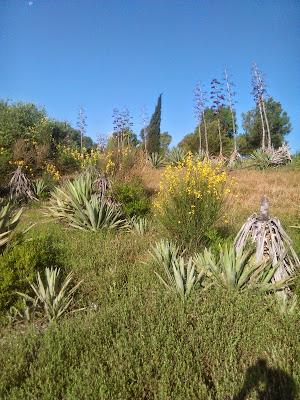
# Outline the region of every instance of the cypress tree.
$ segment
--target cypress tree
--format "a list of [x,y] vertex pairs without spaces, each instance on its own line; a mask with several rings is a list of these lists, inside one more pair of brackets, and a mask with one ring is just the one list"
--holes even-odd
[[160,94],[155,110],[152,116],[148,127],[147,134],[147,138],[148,142],[147,145],[147,149],[149,154],[156,152],[158,153],[160,149],[160,134],[161,112],[161,100],[162,94]]

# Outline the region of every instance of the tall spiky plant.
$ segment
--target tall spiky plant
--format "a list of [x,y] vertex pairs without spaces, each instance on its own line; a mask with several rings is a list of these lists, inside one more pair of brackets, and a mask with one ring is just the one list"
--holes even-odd
[[224,159],[223,151],[223,147],[220,122],[221,112],[222,108],[225,106],[224,101],[225,98],[223,93],[223,89],[220,82],[215,78],[211,81],[211,98],[213,101],[212,109],[213,109],[215,114],[217,117],[218,129],[220,146],[219,159],[222,160]]
[[36,307],[38,303],[39,303],[44,313],[50,322],[57,320],[69,307],[72,301],[75,292],[83,281],[81,281],[72,288],[73,289],[67,290],[73,277],[72,271],[68,274],[65,280],[61,283],[60,269],[51,267],[45,269],[45,284],[38,272],[37,277],[37,283],[31,283],[30,285],[36,296],[36,299],[22,293],[17,293],[21,296],[32,303]]
[[20,221],[21,213],[22,215],[23,210],[22,208],[16,211],[15,210],[13,206],[9,203],[8,202],[5,206],[1,200],[0,203],[0,253],[2,249],[3,250],[7,243],[9,239],[9,237],[11,233],[17,226]]

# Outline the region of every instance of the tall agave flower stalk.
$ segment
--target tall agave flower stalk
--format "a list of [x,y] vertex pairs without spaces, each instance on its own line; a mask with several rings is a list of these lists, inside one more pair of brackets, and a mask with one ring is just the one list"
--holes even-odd
[[238,254],[241,251],[251,242],[256,244],[256,261],[257,263],[262,261],[271,262],[273,267],[277,265],[276,270],[270,283],[276,283],[286,279],[293,274],[296,268],[299,267],[299,260],[292,246],[292,241],[281,226],[279,219],[275,218],[270,218],[269,213],[269,200],[264,196],[261,201],[260,214],[258,215],[255,213],[249,217],[238,233],[234,241],[234,245]]

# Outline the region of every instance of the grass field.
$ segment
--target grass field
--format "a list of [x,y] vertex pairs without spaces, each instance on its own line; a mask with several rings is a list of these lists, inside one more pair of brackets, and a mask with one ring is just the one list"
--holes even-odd
[[[34,204],[27,207],[18,229],[22,230],[32,223],[36,223],[21,242],[13,241],[6,255],[6,265],[13,265],[21,270],[32,266],[41,271],[50,263],[61,268],[64,275],[74,271],[74,283],[84,280],[76,295],[72,310],[81,309],[67,314],[52,324],[40,321],[7,325],[5,313],[2,313],[0,348],[0,399],[69,399],[202,399],[221,400],[296,399],[300,376],[299,359],[299,321],[297,312],[283,313],[274,295],[261,293],[254,289],[243,292],[227,291],[216,286],[208,290],[195,290],[186,301],[167,291],[154,273],[164,274],[163,268],[150,260],[148,250],[161,235],[154,222],[143,237],[131,232],[89,232],[73,230],[45,216],[43,206]],[[263,170],[239,170],[229,173],[237,181],[231,191],[227,206],[227,222],[218,235],[225,240],[234,237],[245,220],[253,213],[258,211],[261,197],[266,194],[270,201],[270,214],[279,218],[284,228],[291,238],[296,252],[300,253],[300,230],[289,226],[299,224],[300,180],[299,170],[291,168]],[[146,190],[153,195],[158,189],[162,170],[142,169],[134,174],[141,177]]]

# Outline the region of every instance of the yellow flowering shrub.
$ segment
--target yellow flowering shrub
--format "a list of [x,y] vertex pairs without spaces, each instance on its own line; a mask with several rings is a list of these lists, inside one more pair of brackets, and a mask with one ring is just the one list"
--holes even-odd
[[163,173],[159,191],[154,205],[156,214],[166,234],[180,245],[189,248],[196,249],[203,244],[205,244],[206,234],[215,224],[221,215],[227,193],[231,192],[227,184],[227,177],[226,173],[220,171],[221,164],[213,164],[206,161],[202,162],[200,158],[194,159],[190,152],[183,160],[174,165],[169,165]]
[[61,177],[61,176],[55,165],[51,164],[45,163],[45,169],[46,173],[50,175],[55,181],[59,181]]

